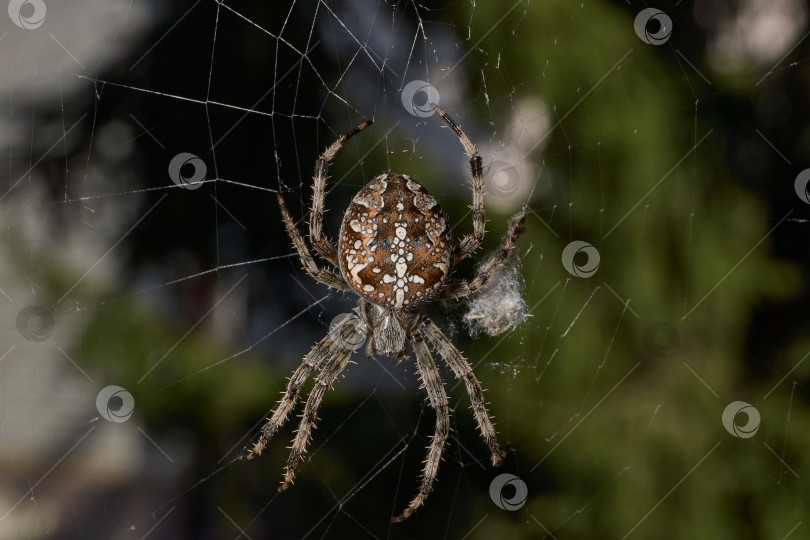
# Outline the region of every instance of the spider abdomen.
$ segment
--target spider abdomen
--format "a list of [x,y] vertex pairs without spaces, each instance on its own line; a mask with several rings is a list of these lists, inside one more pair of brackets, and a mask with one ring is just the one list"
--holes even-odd
[[448,278],[454,247],[447,220],[438,203],[423,186],[406,175],[396,174],[382,174],[367,184],[355,196],[344,214],[338,242],[338,254],[340,269],[347,283],[360,295],[375,303],[399,309],[413,308],[436,294]]

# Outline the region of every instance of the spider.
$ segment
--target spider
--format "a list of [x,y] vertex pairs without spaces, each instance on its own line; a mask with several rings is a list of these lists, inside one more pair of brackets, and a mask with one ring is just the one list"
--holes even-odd
[[456,247],[450,232],[447,219],[437,202],[423,186],[405,174],[390,173],[378,175],[356,194],[344,214],[336,247],[322,232],[325,186],[329,166],[336,153],[349,139],[372,124],[369,120],[340,137],[324,151],[316,161],[309,231],[312,249],[332,267],[319,266],[292,219],[281,194],[278,199],[285,228],[308,274],[317,281],[342,291],[352,292],[359,296],[359,304],[315,345],[292,375],[282,398],[253,446],[243,454],[242,459],[249,460],[260,454],[288,417],[308,376],[321,367],[308,399],[292,445],[280,491],[290,486],[306,450],[323,396],[346,367],[353,352],[366,340],[366,355],[381,354],[401,361],[409,356],[409,348],[413,349],[420,378],[436,416],[435,433],[429,445],[419,490],[401,515],[393,518],[393,523],[404,520],[423,504],[432,489],[450,427],[447,394],[429,349],[428,343],[466,386],[481,434],[490,452],[493,466],[499,466],[505,457],[486,407],[481,387],[466,359],[435,324],[423,314],[423,306],[431,300],[465,297],[479,290],[515,247],[515,242],[524,229],[524,211],[512,217],[500,247],[472,280],[449,282],[454,265],[475,253],[485,236],[485,220],[482,160],[468,135],[437,105],[435,110],[457,135],[470,160],[473,188],[473,233],[462,237]]

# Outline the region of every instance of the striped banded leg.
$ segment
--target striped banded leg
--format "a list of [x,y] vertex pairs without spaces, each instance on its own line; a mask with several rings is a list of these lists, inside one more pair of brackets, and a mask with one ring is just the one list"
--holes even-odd
[[483,200],[484,190],[482,160],[476,148],[461,128],[440,107],[436,106],[435,110],[452,129],[458,137],[466,153],[470,158],[470,165],[473,183],[473,203],[472,207],[473,217],[473,233],[464,236],[459,243],[454,254],[454,264],[468,257],[477,250],[484,238],[485,234],[486,217]]
[[332,355],[321,371],[309,396],[288,458],[284,480],[278,491],[284,491],[294,480],[296,471],[306,450],[317,416],[317,411],[322,401],[324,395],[347,366],[351,356],[366,337],[367,330],[363,322],[357,315],[353,314],[345,318],[340,324],[336,325],[330,333],[335,335],[336,342],[331,351]]
[[435,481],[444,445],[449,435],[450,421],[448,407],[448,401],[441,378],[427,346],[418,330],[412,334],[411,340],[423,388],[427,391],[430,404],[436,415],[436,422],[435,431],[428,448],[428,452],[424,467],[421,484],[418,492],[401,515],[393,518],[391,522],[400,522],[408,518],[424,501],[431,491]]
[[473,372],[468,362],[434,323],[428,319],[423,319],[422,328],[428,341],[453,371],[457,378],[464,382],[471,400],[471,405],[483,439],[491,454],[493,466],[501,466],[506,453],[501,450],[495,430],[485,405],[482,389]]
[[361,124],[354,129],[341,136],[325,150],[317,160],[313,180],[313,193],[309,224],[310,232],[310,240],[315,251],[326,260],[337,266],[337,251],[335,246],[322,232],[324,209],[325,183],[328,176],[328,169],[332,159],[341,147],[352,137],[373,123],[369,120]]

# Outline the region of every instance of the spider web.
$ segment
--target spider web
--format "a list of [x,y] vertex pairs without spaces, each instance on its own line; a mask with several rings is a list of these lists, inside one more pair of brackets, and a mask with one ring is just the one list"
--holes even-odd
[[[757,530],[787,538],[801,527],[806,431],[806,341],[785,333],[774,347],[785,359],[766,357],[743,316],[762,300],[802,296],[794,270],[765,251],[772,240],[782,246],[782,259],[801,260],[789,238],[806,233],[806,202],[793,187],[808,156],[787,146],[784,108],[803,113],[795,96],[772,80],[793,76],[806,65],[807,6],[785,1],[778,45],[746,41],[747,55],[731,55],[748,10],[722,18],[700,6],[662,6],[675,30],[701,27],[709,43],[692,51],[666,36],[664,19],[638,21],[648,6],[629,2],[542,6],[526,0],[499,6],[478,2],[287,1],[256,5],[204,0],[169,6],[143,2],[9,2],[9,20],[0,31],[5,76],[2,138],[9,175],[0,193],[8,258],[2,262],[7,345],[0,356],[0,537],[217,538],[391,537],[489,538],[496,534],[556,537],[688,535],[688,527],[672,525],[684,500],[719,497],[730,482],[759,503],[781,501],[786,512],[771,516],[757,511]],[[456,238],[471,231],[470,168],[456,137],[430,109],[437,102],[461,125],[483,155],[489,232],[478,259],[494,251],[510,215],[525,207],[528,219],[516,258],[474,302],[432,306],[429,312],[475,368],[509,455],[502,469],[491,469],[461,385],[443,365],[440,370],[451,401],[452,429],[435,489],[419,512],[401,525],[389,524],[414,495],[434,420],[412,363],[358,355],[320,408],[317,428],[293,488],[276,493],[297,417],[290,419],[261,458],[244,464],[235,458],[255,437],[301,358],[357,300],[317,285],[303,273],[281,225],[275,194],[282,191],[302,231],[307,222],[314,159],[334,139],[368,118],[376,123],[345,145],[331,166],[325,228],[334,239],[343,208],[363,184],[382,171],[407,173],[426,185],[450,217]],[[753,66],[743,85],[760,101],[748,119],[716,117],[737,89],[725,76],[737,60]],[[728,173],[712,179],[721,132],[744,124]],[[782,177],[778,198],[751,187],[763,174]],[[713,186],[735,205],[715,212]],[[709,341],[702,330],[714,323],[729,337]],[[474,275],[475,262],[458,267],[457,278]],[[732,239],[724,231],[729,219],[737,227]],[[662,135],[664,120],[678,121]]]

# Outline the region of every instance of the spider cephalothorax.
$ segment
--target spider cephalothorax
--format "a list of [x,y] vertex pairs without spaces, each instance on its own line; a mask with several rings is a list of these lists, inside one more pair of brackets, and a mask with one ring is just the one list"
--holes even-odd
[[325,150],[316,163],[309,227],[311,244],[315,252],[335,269],[318,265],[288,212],[280,192],[278,199],[287,232],[307,271],[314,279],[331,287],[356,293],[361,298],[353,314],[344,318],[314,347],[291,377],[282,399],[265,426],[258,441],[244,455],[245,460],[258,456],[288,417],[308,376],[320,367],[320,373],[307,401],[287,463],[282,491],[292,483],[309,439],[323,395],[347,366],[353,352],[368,338],[366,353],[370,356],[379,353],[402,360],[413,350],[418,371],[437,417],[434,435],[430,443],[419,491],[396,522],[405,519],[420,506],[431,491],[449,429],[449,416],[447,395],[429,349],[428,343],[466,386],[481,434],[491,454],[493,465],[501,465],[504,456],[486,408],[481,387],[467,361],[435,324],[422,314],[422,307],[431,299],[465,297],[479,290],[514,248],[516,239],[523,232],[524,214],[520,212],[512,218],[500,248],[471,281],[449,282],[454,265],[472,254],[480,245],[484,237],[483,176],[481,158],[465,133],[437,106],[436,111],[455,132],[469,157],[473,181],[473,233],[462,238],[456,248],[446,217],[437,202],[422,185],[404,174],[382,174],[364,186],[353,199],[344,215],[337,247],[322,234],[323,203],[328,166],[335,154],[347,140],[371,124],[367,121],[343,136]]

